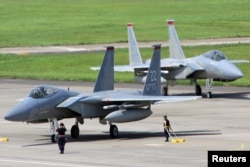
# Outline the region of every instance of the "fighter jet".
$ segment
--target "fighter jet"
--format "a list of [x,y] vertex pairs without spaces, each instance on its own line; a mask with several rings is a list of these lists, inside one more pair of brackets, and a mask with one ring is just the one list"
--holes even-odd
[[[236,80],[242,77],[243,75],[239,68],[232,63],[244,63],[250,61],[244,60],[228,60],[226,56],[220,51],[216,50],[212,50],[200,55],[189,58],[185,58],[182,48],[180,44],[178,36],[175,29],[173,20],[168,20],[167,23],[168,27],[169,41],[169,49],[170,53],[169,58],[161,59],[161,82],[166,84],[163,90],[163,95],[168,95],[168,86],[170,82],[173,86],[176,80],[184,80],[189,79],[195,86],[195,91],[196,95],[202,95],[202,91],[200,86],[197,82],[198,79],[206,79],[207,98],[212,98],[212,83],[214,79],[214,81],[227,82]],[[114,71],[127,72],[134,72],[134,77],[136,82],[144,83],[146,78],[145,70],[141,72],[140,67],[144,67],[149,66],[151,60],[149,59],[143,62],[140,53],[136,40],[133,29],[133,25],[129,22],[127,25],[128,34],[129,52],[129,65],[118,65],[114,67]],[[96,70],[99,68],[93,67],[92,70]]]
[[160,102],[175,102],[189,100],[194,100],[200,97],[196,96],[171,96],[173,97],[160,96],[160,49],[160,45],[156,45],[154,49],[152,60],[148,69],[146,82],[142,91],[138,90],[114,90],[114,47],[107,47],[105,55],[92,93],[86,94],[82,94],[47,85],[40,85],[31,90],[28,96],[24,98],[15,106],[7,112],[4,118],[10,121],[18,121],[30,123],[37,123],[50,122],[52,131],[51,139],[54,143],[56,140],[56,136],[55,131],[58,126],[58,120],[66,118],[75,118],[75,123],[71,129],[71,138],[78,138],[79,134],[79,128],[78,123],[83,124],[85,118],[99,118],[99,122],[106,125],[109,121],[110,129],[110,136],[114,138],[118,137],[118,127],[112,123],[120,123],[140,120],[146,118],[151,115],[151,104],[156,104]]

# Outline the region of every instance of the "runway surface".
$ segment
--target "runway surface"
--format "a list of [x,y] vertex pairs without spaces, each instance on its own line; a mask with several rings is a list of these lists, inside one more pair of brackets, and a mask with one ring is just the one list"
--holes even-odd
[[[144,120],[130,123],[117,124],[121,136],[117,139],[110,139],[109,134],[109,126],[99,124],[97,119],[89,120],[85,120],[85,124],[80,126],[80,138],[74,140],[70,138],[70,129],[74,122],[74,119],[68,119],[58,122],[64,122],[67,128],[67,140],[65,154],[61,155],[56,144],[52,144],[50,140],[50,128],[48,123],[42,124],[32,124],[9,122],[3,119],[4,114],[16,103],[16,100],[25,96],[29,93],[30,89],[39,84],[51,84],[62,88],[85,92],[91,92],[94,83],[78,82],[44,81],[0,79],[0,104],[1,108],[0,115],[0,137],[5,137],[9,138],[9,142],[0,142],[0,165],[6,167],[50,167],[54,166],[71,167],[83,166],[90,167],[115,167],[119,166],[138,167],[166,166],[177,167],[207,167],[207,150],[250,150],[250,125],[249,121],[250,115],[250,89],[237,87],[214,87],[213,91],[214,95],[214,99],[208,99],[204,98],[200,100],[156,105],[152,106],[153,113],[150,117]],[[173,129],[177,136],[186,140],[184,143],[173,143],[164,141],[163,130],[163,120],[162,116],[167,114],[169,118]],[[194,90],[194,86],[176,86],[174,87],[169,87],[170,94],[175,95],[193,95]],[[116,89],[141,89],[143,85],[135,84],[115,84]]]

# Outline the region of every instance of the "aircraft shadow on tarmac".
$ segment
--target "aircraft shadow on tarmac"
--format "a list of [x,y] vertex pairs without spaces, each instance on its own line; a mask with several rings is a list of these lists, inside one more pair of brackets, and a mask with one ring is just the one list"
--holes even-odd
[[[164,133],[162,132],[138,132],[126,131],[122,131],[121,133],[120,131],[119,137],[115,139],[111,139],[109,135],[109,132],[105,132],[98,134],[83,134],[78,137],[80,138],[75,139],[73,139],[69,136],[71,135],[66,135],[66,138],[68,143],[73,142],[93,142],[97,141],[114,140],[127,140],[142,139],[155,137],[159,137],[164,138]],[[211,135],[220,135],[222,134],[220,130],[193,130],[191,131],[176,131],[175,133],[178,137],[189,136]],[[41,140],[41,143],[36,143],[22,146],[22,147],[41,146],[46,145],[50,145],[54,143],[51,143],[50,136],[48,135],[40,135],[43,137],[47,137],[36,140],[36,142],[40,142]],[[172,133],[171,134],[174,138],[174,134]]]
[[[156,137],[160,137],[164,138],[164,132],[138,132],[126,131],[122,131],[121,133],[120,131],[119,137],[116,139],[123,140],[127,140],[140,139]],[[188,136],[205,135],[218,135],[223,134],[218,130],[195,130],[191,131],[177,131],[174,133],[179,137],[184,136]],[[110,132],[103,132],[106,134],[92,135],[83,135],[79,138],[75,140],[69,139],[70,142],[81,141],[91,141],[106,140],[110,140],[110,136],[107,134]],[[173,136],[175,135],[172,133],[170,134]]]
[[[249,100],[250,98],[250,92],[239,92],[231,93],[233,92],[228,93],[224,92],[226,93],[214,93],[212,98],[219,98],[232,99],[245,100]],[[172,94],[170,95],[181,96],[192,96],[195,94],[189,93],[183,93],[181,94]],[[207,98],[205,94],[202,95],[203,98]]]
[[223,98],[227,99],[225,98],[232,99],[245,100],[249,100],[250,98],[250,92],[240,92],[238,93],[229,93],[215,94],[212,96],[215,98]]

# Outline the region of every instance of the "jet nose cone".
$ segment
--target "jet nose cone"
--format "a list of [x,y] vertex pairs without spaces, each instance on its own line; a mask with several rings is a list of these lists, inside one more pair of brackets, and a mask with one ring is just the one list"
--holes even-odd
[[4,119],[10,121],[26,121],[28,117],[29,113],[29,111],[26,104],[21,102],[18,103],[18,104],[11,109],[5,114]]
[[12,108],[14,109],[9,110],[4,117],[5,120],[12,121],[25,121],[27,119],[28,115],[28,114],[20,110],[17,110],[16,108]]
[[223,75],[225,80],[231,80],[231,81],[241,78],[243,75],[240,69],[233,64],[229,63],[231,64],[226,64],[226,63],[221,67],[224,67],[222,72],[222,76]]
[[241,78],[243,75],[239,68],[238,68],[234,65],[227,71],[226,75],[229,79],[234,80]]
[[4,119],[8,120],[9,121],[15,120],[13,119],[16,117],[14,113],[12,111],[8,111],[6,115],[5,113]]
[[238,69],[232,72],[232,74],[233,78],[236,78],[237,79],[242,77],[243,76],[242,72]]

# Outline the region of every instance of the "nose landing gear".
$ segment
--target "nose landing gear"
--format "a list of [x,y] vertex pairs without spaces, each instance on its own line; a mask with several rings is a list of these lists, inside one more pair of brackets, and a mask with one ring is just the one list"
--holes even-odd
[[51,128],[52,133],[51,138],[51,142],[54,143],[57,141],[56,129],[58,128],[58,124],[57,119],[53,118],[49,120]]

